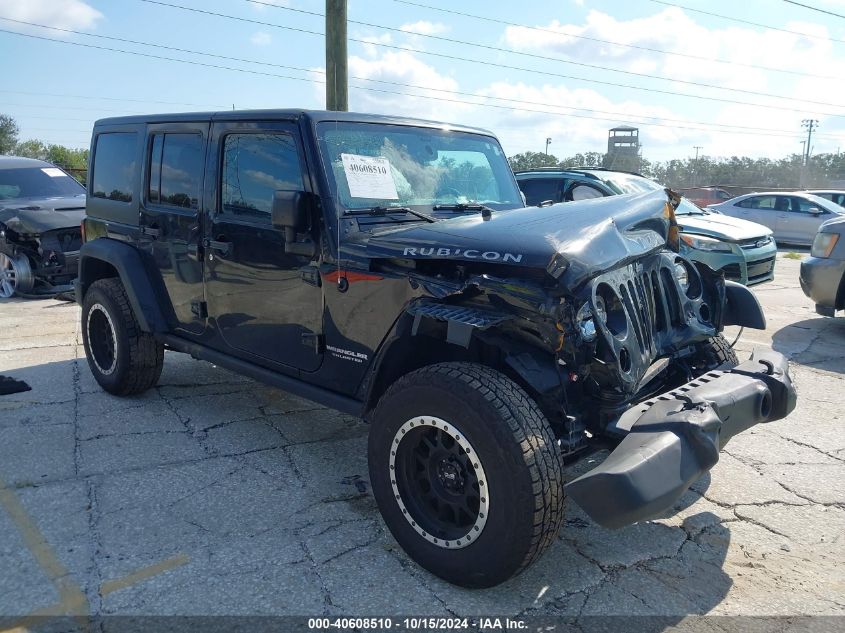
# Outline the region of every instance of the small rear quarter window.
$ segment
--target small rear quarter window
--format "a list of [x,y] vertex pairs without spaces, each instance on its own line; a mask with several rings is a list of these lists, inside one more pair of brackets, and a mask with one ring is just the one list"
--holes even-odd
[[91,192],[90,196],[121,202],[131,202],[133,197],[133,185],[136,166],[136,150],[137,134],[133,132],[100,133],[96,140]]

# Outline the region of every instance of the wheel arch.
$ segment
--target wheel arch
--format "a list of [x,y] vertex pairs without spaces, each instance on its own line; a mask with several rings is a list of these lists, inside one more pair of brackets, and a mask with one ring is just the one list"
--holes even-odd
[[473,362],[495,369],[516,382],[538,404],[553,426],[563,414],[562,401],[562,381],[552,352],[514,339],[501,324],[485,329],[473,328],[464,344],[449,340],[447,324],[429,316],[417,317],[407,311],[397,321],[393,329],[378,351],[368,378],[362,386],[360,394],[364,401],[364,418],[368,419],[382,396],[392,384],[405,375],[423,367],[444,362]]
[[79,261],[79,275],[77,283],[77,302],[81,304],[90,285],[99,279],[118,278],[124,286],[132,309],[142,330],[149,333],[161,333],[171,330],[163,305],[170,305],[166,293],[160,283],[155,284],[139,251],[131,245],[109,238],[100,238],[83,244],[80,250]]

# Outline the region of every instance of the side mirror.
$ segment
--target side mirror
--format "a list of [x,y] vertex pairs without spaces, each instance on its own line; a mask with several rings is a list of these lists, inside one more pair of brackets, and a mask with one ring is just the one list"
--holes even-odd
[[273,226],[284,230],[285,251],[292,254],[308,256],[313,256],[315,252],[315,244],[309,239],[301,242],[297,240],[297,233],[305,231],[309,228],[309,219],[314,205],[312,194],[302,191],[278,190],[274,192],[271,213],[271,221]]
[[808,212],[814,215],[819,215],[823,213],[823,210],[817,207],[811,207]]

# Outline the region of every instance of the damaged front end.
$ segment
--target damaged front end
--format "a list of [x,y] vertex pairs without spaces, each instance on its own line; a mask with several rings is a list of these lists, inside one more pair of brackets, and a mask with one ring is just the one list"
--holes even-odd
[[613,424],[616,430],[626,433],[624,439],[600,465],[566,485],[567,492],[592,519],[604,527],[616,528],[659,516],[671,508],[692,483],[717,463],[719,452],[731,437],[757,424],[782,419],[795,408],[796,395],[788,374],[788,363],[781,354],[774,352],[758,352],[751,359],[734,368],[709,372],[676,389],[631,407]]
[[754,294],[744,286],[725,281],[722,274],[680,256],[674,211],[680,199],[670,191],[500,212],[489,219],[465,218],[371,236],[366,245],[367,255],[415,266],[412,278],[427,292],[407,309],[413,317],[412,336],[424,330],[427,322],[445,324],[444,340],[471,350],[475,340],[502,354],[504,369],[527,385],[556,433],[564,458],[575,458],[590,443],[614,449],[603,464],[568,484],[569,495],[602,526],[617,527],[655,517],[669,509],[693,481],[717,463],[719,450],[731,436],[753,425],[782,418],[796,406],[785,358],[769,351],[735,368],[721,367],[706,355],[726,324],[765,329],[765,318]]
[[77,277],[78,255],[82,242],[80,223],[84,214],[84,209],[77,200],[74,205],[66,208],[57,208],[55,203],[47,206],[33,203],[23,206],[0,209],[0,297],[53,294],[71,289],[71,283]]

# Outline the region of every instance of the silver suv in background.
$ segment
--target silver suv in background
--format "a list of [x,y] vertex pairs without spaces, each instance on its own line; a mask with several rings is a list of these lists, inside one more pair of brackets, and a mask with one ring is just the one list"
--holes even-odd
[[837,310],[845,309],[845,248],[845,215],[825,222],[820,228],[813,242],[810,256],[801,262],[800,283],[804,294],[814,301],[816,312],[824,316],[834,316]]

